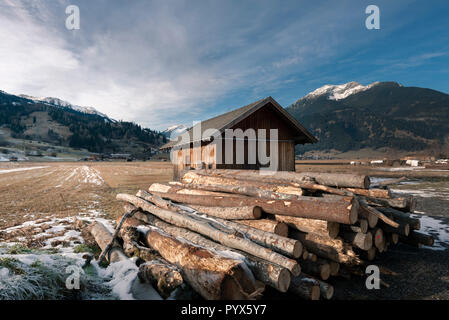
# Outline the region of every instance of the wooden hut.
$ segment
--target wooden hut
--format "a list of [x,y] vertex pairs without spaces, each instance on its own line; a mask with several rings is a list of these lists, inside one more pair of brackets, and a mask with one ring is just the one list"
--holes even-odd
[[[196,124],[176,140],[171,141],[161,147],[162,150],[171,149],[171,155],[174,166],[174,178],[178,180],[183,170],[199,168],[220,169],[258,169],[262,167],[269,167],[275,170],[284,171],[295,171],[295,144],[316,143],[317,139],[310,133],[270,96],[253,103]],[[274,143],[276,143],[277,155],[275,168],[259,156],[265,143],[265,155],[270,158],[274,149]],[[277,137],[275,135],[270,129],[276,129]],[[238,135],[243,133],[243,139]],[[265,131],[265,138],[261,133]]]

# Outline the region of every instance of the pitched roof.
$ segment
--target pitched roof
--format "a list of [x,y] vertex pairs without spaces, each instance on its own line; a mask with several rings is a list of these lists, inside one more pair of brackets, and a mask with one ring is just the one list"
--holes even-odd
[[[247,117],[269,103],[273,105],[300,134],[306,137],[304,143],[314,143],[319,141],[293,117],[270,96],[242,107],[201,122],[201,137],[203,137],[203,133],[207,130],[217,130],[217,133],[221,133]],[[161,147],[161,149],[171,148],[178,144],[178,140],[172,140]],[[190,142],[194,142],[193,137],[194,126],[187,131],[190,137]]]

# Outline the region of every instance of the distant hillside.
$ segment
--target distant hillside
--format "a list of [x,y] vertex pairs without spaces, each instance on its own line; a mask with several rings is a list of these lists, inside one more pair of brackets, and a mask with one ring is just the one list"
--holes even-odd
[[327,85],[312,92],[290,105],[287,109],[296,119],[305,126],[319,139],[319,143],[300,147],[300,151],[317,150],[329,150],[334,149],[343,152],[365,148],[386,148],[409,151],[432,150],[436,153],[443,153],[449,151],[449,95],[435,90],[413,87],[404,87],[394,82],[378,82],[367,86],[363,86],[355,82],[342,85]]
[[139,158],[148,157],[152,148],[156,148],[167,141],[166,137],[156,131],[145,129],[134,123],[113,120],[91,107],[82,107],[74,105],[56,98],[46,98],[40,99],[32,97],[12,95],[0,90],[0,127],[9,128],[13,138],[42,141],[55,145],[86,149],[95,153],[130,153]]

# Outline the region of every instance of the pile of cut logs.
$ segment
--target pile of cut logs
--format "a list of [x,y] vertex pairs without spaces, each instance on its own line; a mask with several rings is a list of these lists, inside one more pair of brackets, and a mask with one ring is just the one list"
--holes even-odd
[[433,237],[419,232],[420,220],[410,216],[417,202],[411,197],[393,197],[387,185],[401,181],[395,178],[372,186],[368,176],[350,174],[275,172],[265,172],[246,170],[193,170],[185,172],[181,181],[165,184],[153,183],[147,191],[141,189],[136,195],[118,194],[117,199],[125,202],[125,214],[117,220],[116,234],[112,235],[99,222],[91,225],[90,230],[110,262],[137,256],[139,262],[139,280],[153,285],[163,298],[169,297],[176,290],[193,290],[205,299],[259,299],[267,286],[308,299],[332,299],[334,289],[328,278],[338,276],[349,278],[351,274],[363,275],[365,265],[391,246],[400,242],[416,246],[433,245]]

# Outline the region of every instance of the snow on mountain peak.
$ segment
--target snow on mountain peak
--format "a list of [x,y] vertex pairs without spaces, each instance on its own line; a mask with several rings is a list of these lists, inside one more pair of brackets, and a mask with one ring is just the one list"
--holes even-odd
[[48,104],[59,107],[67,108],[84,113],[89,114],[98,115],[112,121],[114,121],[107,116],[107,115],[102,113],[98,111],[93,107],[84,107],[76,105],[74,105],[66,101],[62,100],[58,98],[50,97],[44,97],[40,98],[26,95],[21,95],[19,96],[36,102],[40,102]]
[[356,82],[349,82],[349,83],[338,85],[325,85],[311,92],[301,99],[312,99],[317,98],[324,95],[326,96],[328,100],[341,100],[346,98],[351,95],[371,88],[380,82],[375,82],[369,85],[364,86]]

